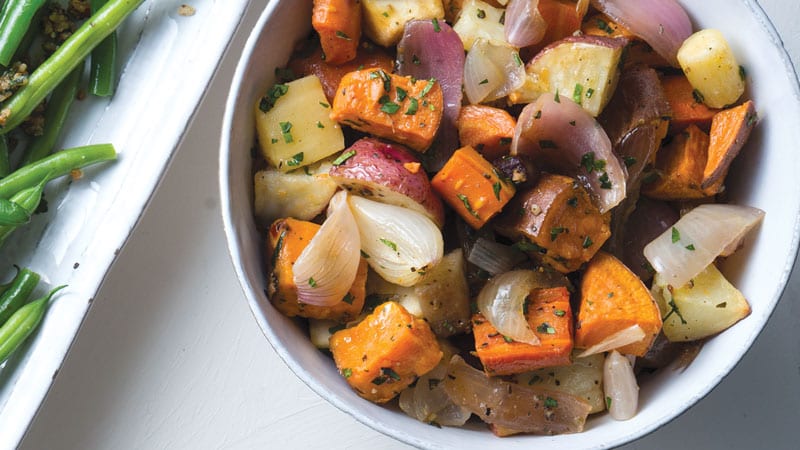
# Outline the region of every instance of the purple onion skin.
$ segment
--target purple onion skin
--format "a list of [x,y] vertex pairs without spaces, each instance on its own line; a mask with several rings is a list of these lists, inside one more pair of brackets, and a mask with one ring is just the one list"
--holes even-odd
[[413,20],[406,23],[403,37],[397,47],[397,71],[400,75],[411,76],[421,80],[435,78],[439,82],[443,92],[444,104],[443,116],[436,140],[422,157],[428,171],[438,171],[458,147],[458,133],[456,124],[462,103],[462,88],[465,58],[463,43],[456,32],[443,21],[438,21],[436,25],[430,20]]

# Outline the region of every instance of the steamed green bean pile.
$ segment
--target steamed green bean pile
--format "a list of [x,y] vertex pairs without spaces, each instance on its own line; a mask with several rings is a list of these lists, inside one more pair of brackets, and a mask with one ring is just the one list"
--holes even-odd
[[[0,0],[0,249],[14,231],[30,222],[40,207],[46,184],[55,178],[79,174],[79,170],[90,165],[116,159],[116,149],[112,143],[93,144],[67,149],[58,149],[58,142],[74,102],[86,92],[96,97],[111,97],[115,92],[118,67],[116,29],[145,0]],[[17,275],[5,285],[0,285],[0,367],[30,336],[43,318],[51,299],[61,286],[34,300],[34,291],[40,280],[40,275],[25,268],[17,268]]]

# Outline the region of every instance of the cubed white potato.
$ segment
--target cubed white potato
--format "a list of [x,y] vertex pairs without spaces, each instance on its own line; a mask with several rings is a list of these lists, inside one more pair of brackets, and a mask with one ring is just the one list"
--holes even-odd
[[603,370],[605,354],[601,353],[581,358],[575,357],[576,352],[574,352],[572,365],[545,368],[530,372],[514,375],[514,379],[518,383],[570,394],[586,401],[591,405],[590,413],[596,413],[605,410],[606,405],[603,390]]
[[387,47],[396,45],[401,39],[406,22],[416,19],[444,20],[444,8],[441,0],[362,0],[364,32],[371,40],[380,45]]
[[681,288],[668,288],[660,276],[656,273],[653,290],[663,318],[663,333],[671,341],[692,341],[704,338],[723,331],[750,314],[751,308],[742,293],[726,280],[715,266],[712,264]]
[[320,80],[314,74],[273,88],[265,94],[266,99],[260,99],[255,106],[255,119],[258,138],[261,150],[266,161],[277,169],[285,172],[312,164],[333,154],[344,148],[344,137],[340,125],[329,118],[330,106],[327,102]]
[[481,38],[491,42],[507,44],[504,31],[504,26],[501,20],[505,11],[480,0],[468,0],[463,2],[459,16],[453,27],[454,31],[458,34],[464,44],[465,50],[469,51],[477,38]]
[[726,39],[720,31],[713,29],[705,29],[695,33],[685,40],[677,54],[678,61],[690,83],[705,104],[714,108],[721,108],[734,103],[740,98],[745,89],[745,79],[743,71]]
[[344,327],[341,323],[331,320],[313,319],[309,319],[309,334],[312,344],[318,348],[323,349],[329,349],[329,340],[334,332]]
[[329,171],[332,166],[328,159],[319,163],[290,172],[282,172],[273,168],[268,168],[257,172],[254,176],[254,208],[255,216],[261,225],[268,226],[276,219],[289,217],[301,220],[311,220],[319,214],[324,211],[337,188],[337,184],[329,177]]

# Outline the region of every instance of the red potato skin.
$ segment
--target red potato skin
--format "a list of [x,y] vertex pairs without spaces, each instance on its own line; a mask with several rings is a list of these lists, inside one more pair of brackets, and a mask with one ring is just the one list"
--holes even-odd
[[445,220],[444,208],[441,200],[432,188],[428,177],[419,160],[403,145],[372,138],[361,138],[341,154],[351,155],[341,164],[332,167],[329,173],[332,179],[343,188],[357,195],[378,201],[408,208],[423,213],[441,228]]

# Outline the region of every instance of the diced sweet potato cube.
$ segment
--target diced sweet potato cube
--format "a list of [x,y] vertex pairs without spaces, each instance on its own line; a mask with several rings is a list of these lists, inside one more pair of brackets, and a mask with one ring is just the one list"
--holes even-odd
[[581,29],[581,17],[576,9],[575,2],[567,0],[539,0],[538,7],[539,12],[547,24],[544,36],[536,46],[542,48],[549,44],[569,36],[573,35],[576,31]]
[[681,133],[675,136],[670,143],[658,151],[656,161],[656,166],[658,177],[655,181],[643,184],[642,188],[643,194],[651,198],[666,200],[682,200],[702,198],[708,196],[700,189],[708,155],[709,136],[692,123]]
[[714,115],[711,127],[707,161],[703,176],[701,187],[709,196],[719,192],[732,162],[748,139],[751,131],[758,119],[753,102],[747,101],[741,105],[723,110]]
[[540,345],[534,345],[513,341],[502,335],[480,313],[473,315],[473,331],[475,340],[476,354],[483,364],[484,370],[489,376],[517,374],[545,367],[568,365],[571,363],[571,353],[573,346],[573,319],[569,299],[569,292],[563,287],[535,289],[531,292],[528,302],[526,318],[531,328],[540,340]]
[[444,166],[431,180],[431,185],[450,206],[471,226],[476,229],[481,228],[486,222],[499,213],[514,195],[515,189],[512,183],[501,178],[492,164],[485,159],[470,146],[456,150]]
[[700,101],[694,93],[694,89],[687,79],[685,75],[669,75],[661,78],[661,83],[663,91],[672,111],[669,129],[669,134],[677,134],[693,124],[704,130],[708,130],[713,117],[719,110],[710,108]]
[[575,271],[595,254],[610,236],[610,213],[601,214],[583,187],[573,179],[565,176],[550,174],[543,174],[536,185],[529,189],[518,192],[496,221],[495,228],[499,233],[511,239],[519,241],[517,246],[528,253],[532,258],[549,265],[563,273]]
[[338,65],[329,64],[320,46],[313,47],[313,51],[305,51],[290,61],[288,67],[292,72],[298,75],[315,75],[320,79],[326,98],[332,103],[341,80],[349,72],[362,69],[380,69],[388,73],[392,72],[394,65],[394,59],[384,48],[363,41],[357,52],[354,60]]
[[575,348],[588,348],[601,342],[610,336],[634,325],[639,325],[646,335],[641,341],[632,343],[617,349],[620,353],[640,356],[644,356],[660,332],[662,325],[661,315],[658,307],[650,292],[641,280],[621,262],[610,254],[599,251],[588,264],[581,281],[581,295],[575,334]]
[[471,146],[487,159],[491,161],[508,154],[516,125],[516,120],[505,110],[484,105],[468,105],[461,108],[457,124],[461,146]]
[[350,126],[355,129],[404,144],[418,151],[424,152],[432,143],[442,119],[443,107],[443,94],[439,82],[433,79],[427,80],[418,80],[389,73],[376,69],[364,69],[348,73],[342,79],[333,102],[331,119]]
[[353,389],[364,398],[377,403],[383,403],[392,399],[419,377],[431,370],[440,362],[443,354],[436,339],[427,322],[416,318],[396,302],[389,301],[379,306],[356,326],[338,331],[330,338],[330,349],[338,369]]
[[298,316],[308,318],[335,320],[343,323],[355,319],[360,313],[363,307],[366,295],[365,290],[367,274],[367,264],[365,259],[361,259],[354,284],[342,301],[332,306],[319,306],[301,303],[297,298],[297,288],[293,281],[292,267],[302,252],[320,228],[316,223],[289,218],[276,220],[270,228],[267,249],[267,262],[269,276],[267,294],[274,307],[284,314],[290,317]]
[[313,0],[312,25],[319,35],[326,61],[332,64],[336,65],[350,61],[355,58],[361,34],[361,19],[362,13],[360,0]]

